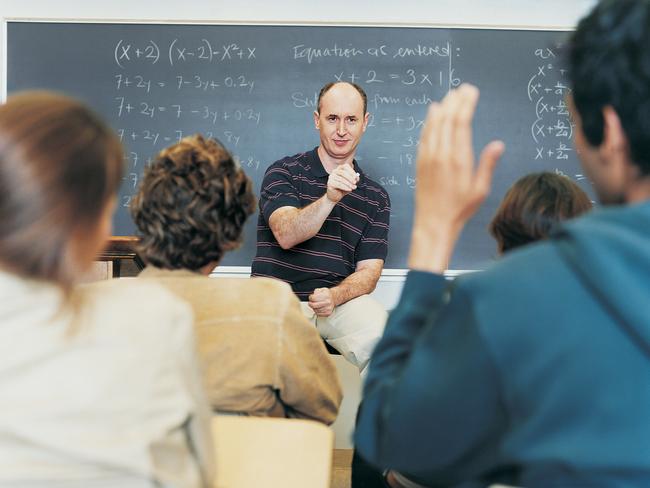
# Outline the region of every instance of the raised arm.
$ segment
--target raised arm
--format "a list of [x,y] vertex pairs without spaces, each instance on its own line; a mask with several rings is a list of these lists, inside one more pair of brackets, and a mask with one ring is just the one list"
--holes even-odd
[[478,90],[470,85],[462,85],[459,89],[451,91],[440,104],[431,105],[420,139],[417,158],[417,182],[413,228],[408,265],[410,269],[440,273],[445,270],[462,229],[478,209],[490,192],[492,175],[504,148],[503,142],[493,141],[485,147],[475,169],[472,142],[472,121],[479,94]]
[[334,169],[330,174],[328,179],[326,193],[320,198],[306,207],[298,208],[291,206],[285,206],[277,209],[273,212],[268,220],[269,226],[280,246],[286,250],[311,238],[316,235],[336,204],[346,195],[355,189],[359,176],[350,165],[345,164]]
[[470,453],[483,443],[491,430],[503,427],[504,415],[500,402],[496,369],[480,333],[471,295],[458,283],[451,291],[442,275],[463,226],[479,207],[489,192],[493,170],[503,150],[503,143],[494,142],[486,146],[475,169],[474,164],[471,124],[478,97],[477,88],[465,85],[448,94],[441,104],[433,104],[429,111],[418,151],[414,225],[409,260],[409,273],[398,305],[391,315],[383,337],[374,351],[364,391],[364,401],[359,416],[354,442],[365,459],[379,466],[389,467],[415,475],[426,475],[446,485],[457,484],[450,467],[472,469],[463,465]]

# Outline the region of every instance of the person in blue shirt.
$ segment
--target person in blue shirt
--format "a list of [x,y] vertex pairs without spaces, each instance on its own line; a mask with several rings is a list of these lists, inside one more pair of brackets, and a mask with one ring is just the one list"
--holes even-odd
[[464,276],[449,284],[442,275],[462,228],[489,193],[493,171],[505,146],[499,140],[486,145],[474,167],[471,124],[479,94],[476,88],[465,84],[430,109],[419,145],[415,212],[407,277],[400,300],[373,355],[354,441],[362,457],[379,467],[395,469],[422,486],[476,487],[499,483],[531,487],[650,486],[650,252],[650,43],[650,0],[604,0],[581,21],[569,44],[570,103],[575,123],[575,143],[585,169],[604,207],[559,228],[549,239],[512,252],[483,273]]

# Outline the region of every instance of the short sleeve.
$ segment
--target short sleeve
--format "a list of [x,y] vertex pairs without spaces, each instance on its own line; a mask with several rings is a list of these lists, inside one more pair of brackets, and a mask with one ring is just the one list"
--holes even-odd
[[297,190],[294,183],[293,176],[289,170],[280,162],[270,166],[267,170],[264,177],[261,188],[259,205],[261,214],[267,223],[273,212],[279,208],[287,206],[300,208],[300,201]]
[[381,196],[378,200],[379,204],[376,212],[370,216],[370,220],[365,229],[362,237],[358,245],[355,258],[356,262],[369,259],[386,259],[388,248],[388,235],[390,219],[390,199],[387,193],[382,191]]

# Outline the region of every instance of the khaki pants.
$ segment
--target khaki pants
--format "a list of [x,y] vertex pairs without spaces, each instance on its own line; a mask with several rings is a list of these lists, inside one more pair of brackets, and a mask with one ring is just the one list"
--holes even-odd
[[362,375],[366,372],[368,363],[373,350],[383,333],[387,318],[387,312],[381,304],[367,295],[363,295],[336,307],[329,317],[318,317],[306,302],[301,302],[303,313],[317,328],[322,338],[331,346],[341,353],[349,362],[358,367]]

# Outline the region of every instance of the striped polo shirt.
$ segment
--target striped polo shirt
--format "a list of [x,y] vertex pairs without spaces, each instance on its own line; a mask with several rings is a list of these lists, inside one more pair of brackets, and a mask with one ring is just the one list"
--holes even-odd
[[355,160],[353,169],[361,175],[355,190],[342,198],[335,206],[319,231],[314,237],[287,250],[281,249],[268,224],[271,214],[280,207],[288,206],[303,208],[326,194],[328,175],[321,162],[316,149],[284,158],[269,166],[263,179],[259,203],[260,209],[257,231],[257,252],[252,264],[252,275],[276,278],[289,283],[296,295],[305,302],[314,289],[323,287],[332,288],[355,271],[356,263],[368,259],[385,259],[387,254],[390,210],[390,200],[386,191],[362,172]]

